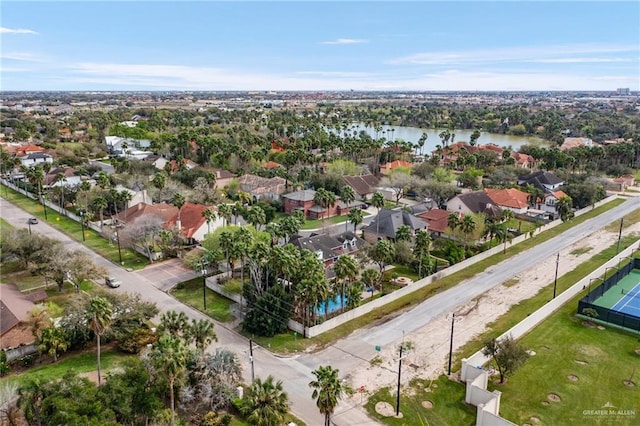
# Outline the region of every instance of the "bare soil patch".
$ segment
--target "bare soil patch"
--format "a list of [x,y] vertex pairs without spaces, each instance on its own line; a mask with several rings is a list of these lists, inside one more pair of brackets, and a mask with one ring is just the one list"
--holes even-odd
[[588,362],[581,360],[575,359],[577,360],[573,360],[578,364],[583,365],[588,365]]
[[635,385],[635,383],[633,381],[629,380],[624,380],[623,382],[625,386],[630,387],[634,387]]
[[549,395],[548,393],[548,399],[553,402],[560,402],[561,400],[560,396],[554,393],[550,393]]
[[427,401],[422,401],[422,406],[427,409],[432,409],[433,407],[433,403],[431,401],[425,400]]
[[578,376],[571,374],[569,376],[568,374],[568,379],[574,382],[577,382],[579,380]]
[[390,403],[382,401],[381,401],[377,403],[376,402],[375,408],[376,412],[381,415],[385,417],[388,417],[395,416],[395,409]]
[[544,406],[546,406],[550,405],[549,401],[543,401],[540,403]]

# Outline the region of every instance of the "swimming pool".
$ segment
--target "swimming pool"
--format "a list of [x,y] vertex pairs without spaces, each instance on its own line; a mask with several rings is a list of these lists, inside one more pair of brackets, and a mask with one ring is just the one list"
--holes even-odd
[[[342,301],[343,295],[338,295],[333,298],[318,304],[315,310],[316,314],[323,315],[325,314],[325,304],[328,303],[328,313],[334,312],[342,308]],[[347,302],[345,298],[345,307]]]

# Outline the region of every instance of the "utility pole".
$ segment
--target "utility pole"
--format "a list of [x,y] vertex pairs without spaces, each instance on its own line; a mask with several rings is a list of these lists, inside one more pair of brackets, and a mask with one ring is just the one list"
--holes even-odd
[[255,374],[254,370],[254,366],[253,347],[253,343],[251,339],[249,340],[250,346],[250,355],[249,359],[251,364],[251,376],[252,384],[254,381]]
[[203,290],[203,305],[204,311],[206,314],[206,274],[207,272],[206,267],[206,263],[203,258],[201,262],[201,271],[203,282],[202,280]]
[[623,227],[623,222],[624,218],[621,218],[620,223],[619,233],[618,237],[617,248],[616,254],[618,254],[620,250],[621,235]]
[[555,299],[556,295],[557,281],[558,272],[559,258],[559,253],[558,251],[556,262],[555,276],[554,283],[553,295],[553,299]]
[[86,241],[85,235],[84,222],[84,211],[79,211],[80,219],[82,230],[82,235],[83,241]]
[[452,358],[453,342],[454,331],[455,313],[453,313],[452,316],[451,329],[449,354],[448,365],[448,375],[451,375],[452,362]]
[[397,386],[397,390],[396,411],[396,416],[400,415],[399,414],[400,406],[400,399],[401,377],[401,370],[402,362],[403,350],[404,342],[400,345],[399,356],[398,377]]

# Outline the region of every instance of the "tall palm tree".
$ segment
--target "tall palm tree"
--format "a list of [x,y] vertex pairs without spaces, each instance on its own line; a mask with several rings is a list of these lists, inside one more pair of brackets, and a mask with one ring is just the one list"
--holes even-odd
[[171,424],[175,424],[175,382],[181,377],[185,370],[190,355],[188,349],[180,339],[164,333],[155,343],[150,354],[151,362],[155,369],[158,375],[162,374],[166,379],[169,387],[170,396]]
[[556,210],[560,216],[560,217],[563,222],[573,217],[572,204],[572,199],[568,196],[564,196],[560,197],[556,203]]
[[376,234],[379,234],[379,214],[381,209],[384,205],[384,196],[379,192],[375,192],[372,197],[372,202],[371,204],[376,208],[378,213],[375,220],[376,220]]
[[345,300],[346,298],[344,285],[346,280],[350,284],[357,278],[358,272],[358,263],[355,259],[350,256],[343,256],[339,257],[334,266],[335,273],[336,279],[341,285],[341,307],[344,309]]
[[395,240],[398,241],[405,241],[410,242],[412,238],[412,233],[411,228],[407,225],[403,225],[405,224],[399,226],[396,232]]
[[188,318],[184,312],[179,312],[172,310],[161,315],[158,330],[159,333],[166,333],[176,338],[182,338],[189,330]]
[[348,214],[347,215],[348,220],[345,224],[345,230],[347,230],[347,224],[349,223],[353,224],[354,230],[354,235],[357,231],[357,226],[361,223],[363,222],[364,216],[363,211],[359,208],[355,208],[351,210],[350,210]]
[[208,229],[208,233],[210,234],[211,232],[211,228],[210,230],[211,223],[217,219],[217,217],[216,213],[213,209],[209,208],[206,208],[206,209],[202,211],[202,217],[204,217],[206,221]]
[[60,183],[59,187],[60,187],[61,202],[60,203],[61,212],[64,216],[65,203],[64,199],[65,191],[65,185],[64,185],[67,181],[67,180],[66,176],[62,173],[57,173],[55,177],[54,178],[54,183]]
[[99,211],[100,219],[100,224],[101,228],[103,226],[104,216],[104,210],[107,208],[108,204],[107,200],[103,197],[101,196],[97,196],[99,197],[94,198],[92,202],[92,208]]
[[455,238],[455,231],[459,226],[461,222],[459,217],[457,213],[450,213],[447,219],[447,224],[450,229],[451,229],[453,237]]
[[395,257],[396,253],[395,247],[390,241],[386,240],[379,240],[376,244],[372,249],[369,255],[374,262],[378,264],[379,268],[379,272],[378,283],[376,283],[380,286],[380,290],[382,293],[382,279],[384,271],[386,265],[392,262]]
[[259,377],[254,381],[247,391],[247,395],[243,398],[240,409],[243,415],[247,416],[249,423],[256,426],[279,426],[283,424],[285,420],[285,416],[289,410],[288,396],[283,387],[282,381],[278,381],[274,383],[274,378],[270,375],[263,382]]
[[188,336],[193,342],[202,355],[206,347],[206,346],[217,340],[217,336],[214,330],[214,323],[205,319],[196,320],[192,318],[191,324],[187,332]]
[[343,202],[348,206],[351,203],[355,201],[356,197],[356,196],[355,192],[351,186],[347,185],[343,186],[340,192],[340,197]]
[[336,197],[334,193],[323,188],[319,188],[316,192],[313,199],[314,203],[322,207],[327,210],[322,217],[323,222],[327,218],[329,213],[329,209],[335,205],[336,201]]
[[330,419],[344,392],[342,383],[338,375],[340,370],[334,369],[330,366],[321,366],[312,372],[317,379],[309,383],[309,386],[313,388],[312,398],[316,400],[316,404],[321,414],[325,414],[325,426],[330,426]]
[[416,232],[414,248],[414,255],[418,258],[419,264],[419,268],[418,272],[420,277],[422,277],[422,266],[423,260],[426,256],[430,264],[429,254],[429,250],[431,239],[429,232],[424,230],[420,230]]
[[222,203],[218,207],[218,214],[224,219],[225,225],[225,226],[229,226],[230,220],[233,214],[231,205]]
[[467,248],[468,238],[475,230],[476,228],[476,223],[471,215],[465,215],[459,226],[461,230],[465,237],[465,252]]
[[87,315],[90,327],[96,336],[97,346],[98,381],[99,386],[101,382],[101,336],[110,326],[113,319],[113,311],[111,303],[104,298],[97,296],[90,299],[87,309]]

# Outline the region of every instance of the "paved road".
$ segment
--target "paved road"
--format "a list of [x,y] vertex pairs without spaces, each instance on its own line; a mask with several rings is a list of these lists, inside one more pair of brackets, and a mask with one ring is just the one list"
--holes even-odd
[[[199,319],[206,317],[200,312],[182,304],[165,292],[171,277],[175,280],[174,284],[193,274],[170,262],[165,274],[161,274],[162,264],[150,266],[141,271],[129,272],[118,265],[105,259],[86,247],[53,228],[43,221],[36,225],[32,225],[32,231],[61,241],[68,250],[83,250],[93,255],[94,262],[106,268],[110,276],[118,278],[122,284],[118,289],[107,289],[111,291],[138,293],[146,300],[156,303],[161,313],[172,310],[184,312],[189,318]],[[308,425],[319,425],[324,423],[324,419],[319,413],[311,395],[312,390],[307,384],[315,378],[310,372],[318,366],[311,366],[298,362],[296,358],[281,358],[254,344],[254,361],[255,377],[265,378],[271,373],[277,380],[281,380],[292,404],[291,411]],[[219,341],[212,345],[210,351],[219,346],[223,346],[237,353],[242,361],[244,381],[251,382],[251,366],[249,360],[249,343],[246,338],[216,322],[216,331]],[[341,414],[340,421],[334,424],[341,426],[356,425],[378,425],[359,407],[353,407],[343,402],[337,410]],[[30,215],[3,199],[0,199],[0,216],[16,227],[27,228],[27,221]],[[330,360],[323,363],[328,364]]]
[[[409,333],[424,326],[435,317],[453,311],[455,307],[468,301],[517,274],[550,257],[554,257],[557,252],[640,207],[640,197],[633,197],[614,209],[574,227],[565,233],[492,267],[455,287],[428,299],[408,312],[380,325],[358,331],[319,352],[301,355],[293,358],[279,358],[260,348],[254,350],[255,370],[256,376],[264,377],[269,374],[284,382],[284,386],[292,402],[292,411],[309,425],[322,424],[323,420],[310,396],[309,381],[314,377],[309,373],[319,365],[330,365],[340,369],[342,378],[355,370],[368,367],[368,360],[375,356],[375,345],[386,345],[393,344],[401,339],[404,332]],[[190,318],[203,318],[202,314],[179,303],[155,286],[164,287],[163,283],[149,281],[146,276],[149,272],[128,272],[95,254],[96,263],[103,265],[124,284],[117,291],[139,292],[145,299],[155,302],[161,311],[176,310],[185,312]],[[217,323],[218,344],[235,351],[243,357],[245,381],[250,379],[250,366],[248,360],[248,344],[247,339]],[[343,402],[336,411],[333,420],[336,425],[374,425],[378,423],[370,419],[360,407]],[[16,226],[26,227],[29,215],[4,200],[0,200],[0,207],[3,217]],[[63,241],[67,247],[87,249],[45,224],[32,225],[33,230]],[[389,369],[388,374],[396,375],[395,371]]]

